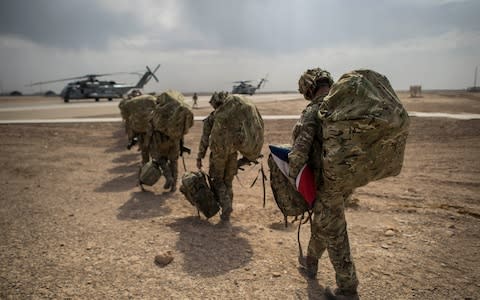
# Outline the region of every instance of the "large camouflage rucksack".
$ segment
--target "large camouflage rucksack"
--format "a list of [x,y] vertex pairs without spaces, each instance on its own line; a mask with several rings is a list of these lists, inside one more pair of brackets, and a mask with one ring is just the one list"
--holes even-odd
[[322,154],[324,185],[321,191],[329,193],[342,193],[364,185],[369,182],[390,176],[397,176],[401,171],[408,132],[409,120],[407,112],[392,88],[386,77],[372,70],[356,70],[344,75],[335,83],[319,108],[319,118],[321,123],[323,138],[323,156]]
[[157,104],[152,115],[152,122],[154,129],[163,133],[173,139],[181,139],[193,125],[193,114],[189,106],[185,101],[184,97],[179,91],[168,90],[157,97]]
[[199,171],[197,172],[186,172],[182,177],[182,184],[180,190],[185,196],[191,205],[195,206],[197,210],[203,213],[207,219],[215,215],[220,209],[217,198],[214,193],[207,175],[203,172]]
[[285,217],[285,219],[289,216],[293,216],[297,217],[303,214],[308,211],[308,206],[306,202],[300,193],[296,190],[294,186],[280,170],[273,158],[271,153],[268,158],[268,164],[270,171],[270,183],[274,198],[277,205]]
[[151,116],[151,114],[154,109],[156,101],[155,97],[151,95],[141,95],[134,98],[127,100],[120,105],[119,106],[122,116],[127,123],[127,127],[135,132],[139,133],[143,133],[147,130]]
[[245,157],[251,161],[255,161],[261,154],[264,138],[264,125],[263,120],[257,108],[251,101],[244,97],[235,95],[229,95],[224,102],[215,112],[215,118],[210,137],[210,148],[212,152],[224,151],[222,149],[230,149],[234,151],[239,151]]

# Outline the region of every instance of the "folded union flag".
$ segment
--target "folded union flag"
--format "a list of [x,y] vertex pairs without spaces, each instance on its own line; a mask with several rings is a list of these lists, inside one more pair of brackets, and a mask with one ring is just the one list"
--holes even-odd
[[[297,190],[303,197],[308,204],[310,208],[313,206],[315,200],[316,188],[314,176],[313,172],[309,166],[305,164],[300,171],[296,178],[295,183],[295,187]],[[289,174],[288,155],[292,148],[288,146],[274,145],[269,145],[272,156],[273,159],[282,173],[289,179]]]

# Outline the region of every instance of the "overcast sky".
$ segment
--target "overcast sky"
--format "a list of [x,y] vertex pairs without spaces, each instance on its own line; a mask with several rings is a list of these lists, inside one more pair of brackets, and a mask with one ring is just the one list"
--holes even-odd
[[[144,70],[146,65],[153,67],[162,64],[157,73],[160,83],[151,82],[144,88],[148,91],[160,91],[171,88],[184,92],[197,91],[230,90],[234,80],[256,80],[269,73],[269,81],[265,87],[268,91],[296,90],[299,76],[306,68],[319,67],[329,70],[337,78],[350,70],[361,68],[373,69],[387,76],[395,89],[406,89],[413,84],[420,84],[426,89],[466,88],[473,85],[474,67],[480,65],[480,0],[467,1],[455,0],[296,0],[77,0],[1,0],[0,5],[0,87],[4,92],[16,89],[26,92],[35,90],[24,86],[28,83],[98,73]],[[135,75],[124,75],[112,78],[125,83],[135,83],[139,78]],[[59,91],[65,83],[40,87]]]

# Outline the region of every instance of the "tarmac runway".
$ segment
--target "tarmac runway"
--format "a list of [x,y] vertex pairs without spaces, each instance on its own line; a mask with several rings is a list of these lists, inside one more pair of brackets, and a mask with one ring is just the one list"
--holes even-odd
[[[52,98],[42,98],[40,102],[36,97],[23,97],[12,101],[3,101],[0,98],[0,124],[21,124],[44,123],[81,123],[104,122],[122,122],[120,116],[116,117],[111,117],[112,115],[119,114],[118,105],[120,99],[108,102],[94,102],[92,99],[86,100],[73,101],[69,103],[63,103],[61,99],[56,97]],[[475,119],[480,119],[480,114],[464,113],[424,112],[409,111],[410,117],[447,118],[464,120]],[[301,98],[300,94],[293,93],[289,94],[259,94],[248,97],[254,102],[258,103],[272,101],[280,101],[293,100]],[[266,120],[298,119],[300,115],[263,115],[262,117]],[[209,96],[200,96],[198,102],[199,106],[208,106]],[[203,120],[207,115],[195,116],[195,120]]]

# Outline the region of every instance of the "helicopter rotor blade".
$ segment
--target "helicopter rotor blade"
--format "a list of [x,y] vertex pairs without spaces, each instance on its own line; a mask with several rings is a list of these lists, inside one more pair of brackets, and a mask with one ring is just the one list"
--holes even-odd
[[115,72],[113,73],[94,74],[90,74],[83,76],[86,77],[96,77],[109,76],[113,75],[130,74],[136,74],[136,72]]
[[239,81],[234,81],[231,83],[248,83],[254,81],[252,80],[243,80]]
[[60,79],[46,81],[38,82],[36,82],[25,86],[34,86],[39,85],[52,83],[65,81],[81,79],[87,78],[94,78],[98,77],[115,75],[124,74],[138,74],[134,72],[116,72],[112,73],[94,74],[87,74],[82,76],[78,76]]
[[155,82],[159,82],[159,81],[155,74],[158,69],[160,68],[160,64],[158,64],[156,68],[154,70],[152,74],[153,78],[157,81]]
[[86,76],[78,76],[76,77],[72,77],[60,79],[54,80],[50,80],[48,81],[36,82],[25,86],[34,86],[39,85],[52,83],[66,81],[79,79],[86,78]]

